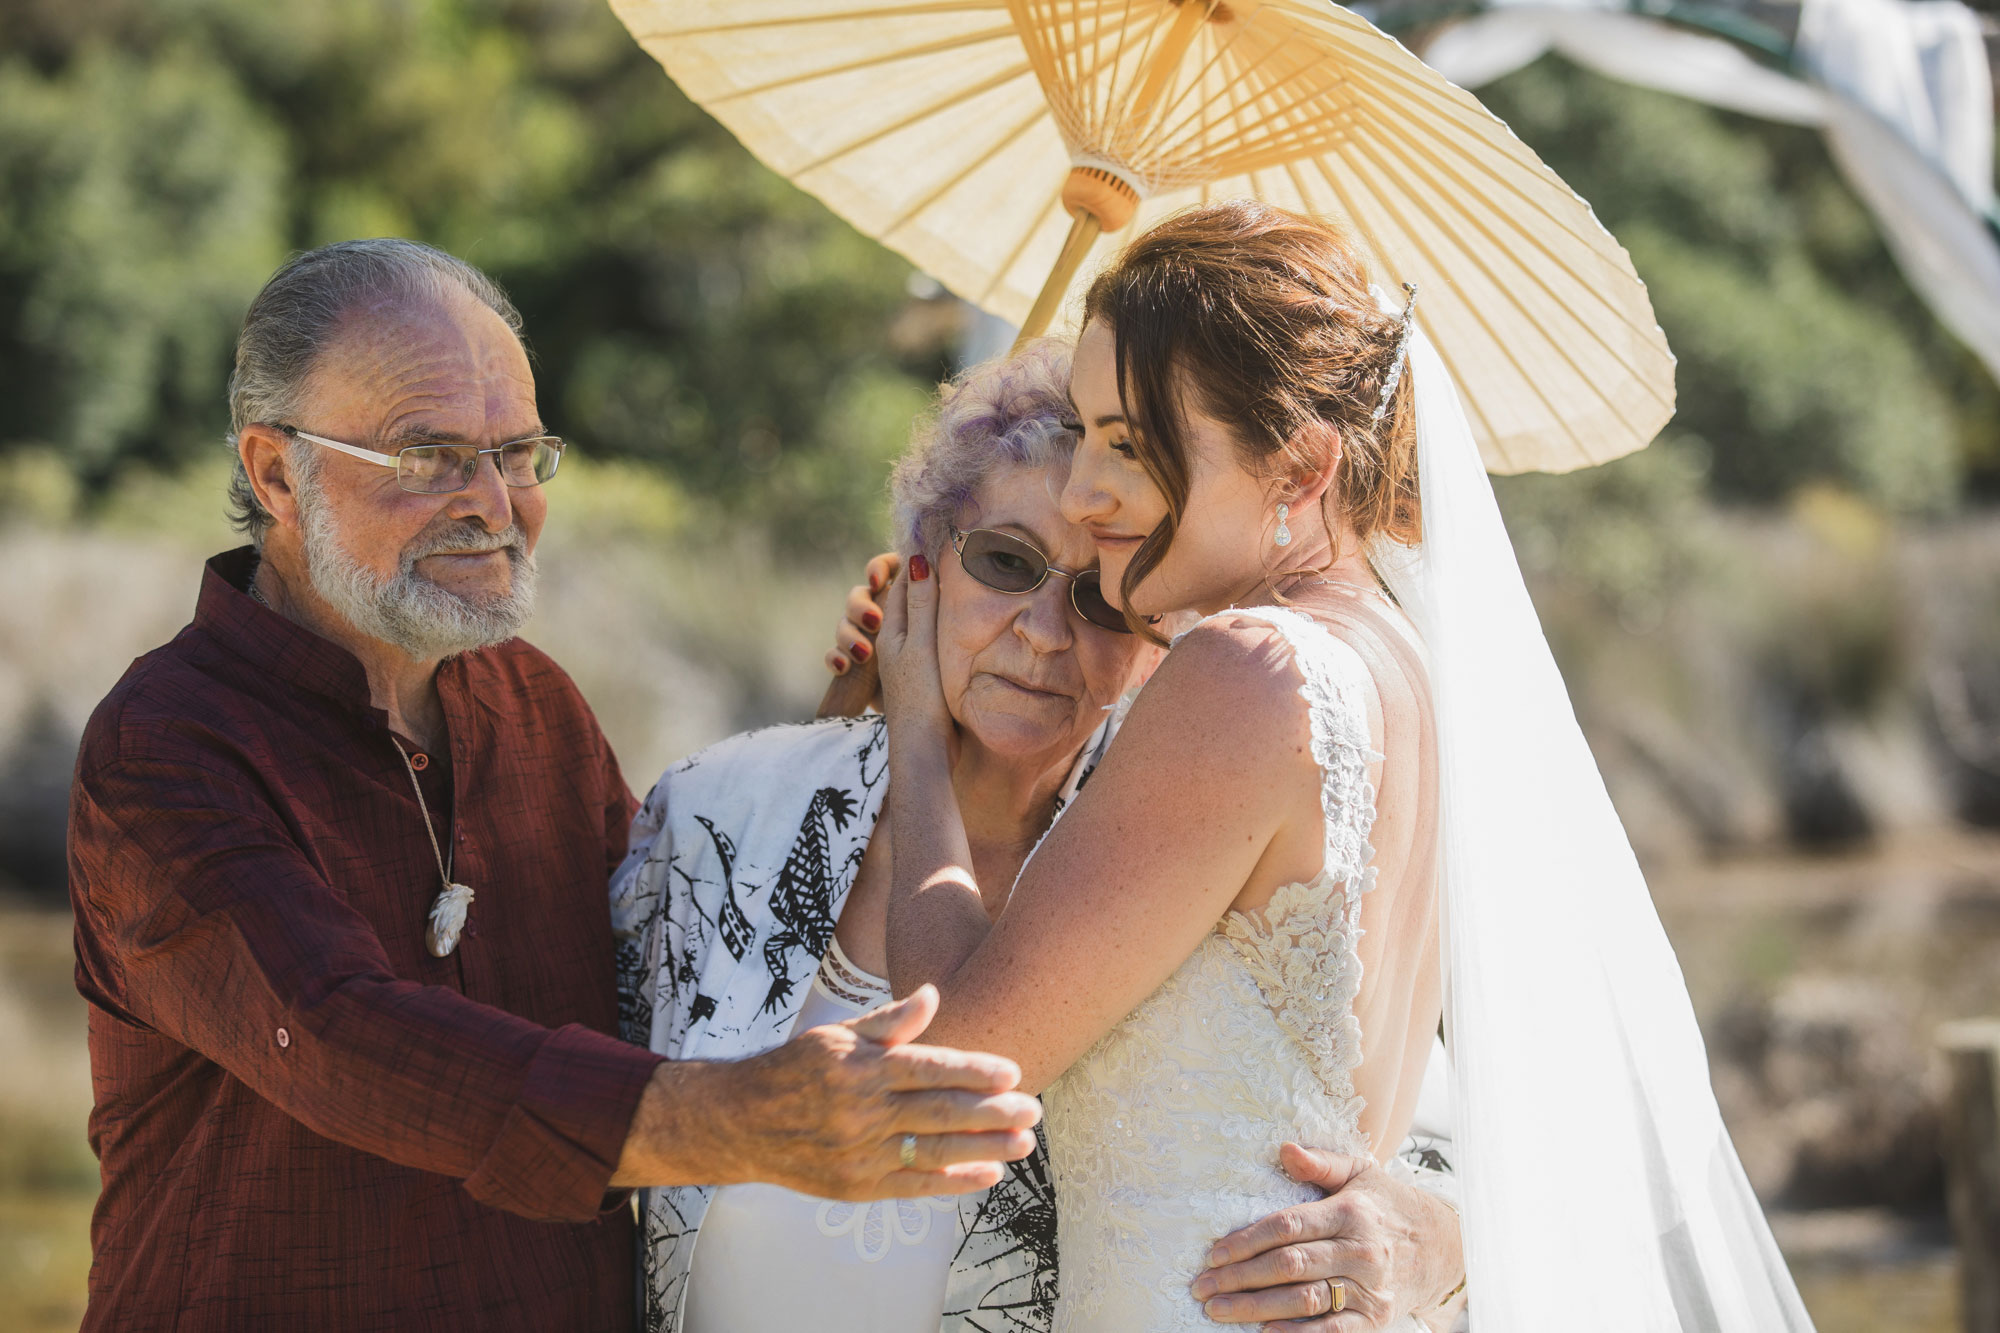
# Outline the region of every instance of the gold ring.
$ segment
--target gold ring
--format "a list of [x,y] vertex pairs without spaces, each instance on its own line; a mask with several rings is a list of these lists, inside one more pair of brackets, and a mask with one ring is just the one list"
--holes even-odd
[[1345,1285],[1344,1281],[1328,1278],[1323,1280],[1327,1283],[1331,1305],[1331,1312],[1337,1313],[1343,1311],[1345,1306]]
[[917,1164],[917,1136],[913,1134],[904,1134],[901,1140],[899,1157],[902,1166],[907,1169],[914,1169]]

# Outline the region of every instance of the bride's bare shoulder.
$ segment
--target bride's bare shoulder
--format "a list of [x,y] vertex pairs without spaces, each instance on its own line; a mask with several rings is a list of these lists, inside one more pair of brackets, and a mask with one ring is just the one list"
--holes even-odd
[[[1301,678],[1292,645],[1280,628],[1260,616],[1225,614],[1204,620],[1178,639],[1137,699],[1124,732],[1160,729],[1202,749],[1204,741],[1233,751],[1275,753],[1291,750],[1306,734],[1306,712],[1300,693]],[[1274,750],[1267,747],[1271,742],[1285,742]]]

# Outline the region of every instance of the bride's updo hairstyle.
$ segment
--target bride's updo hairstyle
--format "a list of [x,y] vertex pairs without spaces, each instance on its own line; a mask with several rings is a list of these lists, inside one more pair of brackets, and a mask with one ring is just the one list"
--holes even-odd
[[1115,333],[1118,385],[1136,456],[1165,497],[1169,514],[1135,553],[1122,581],[1124,603],[1167,553],[1188,504],[1189,472],[1184,411],[1191,404],[1228,427],[1248,467],[1277,479],[1315,476],[1337,457],[1338,467],[1321,503],[1331,533],[1344,518],[1361,540],[1378,531],[1408,545],[1420,539],[1413,390],[1407,368],[1380,420],[1372,419],[1397,349],[1401,322],[1376,304],[1363,263],[1349,239],[1327,224],[1255,201],[1237,200],[1195,207],[1164,220],[1129,246],[1092,284],[1085,299],[1084,323],[1103,322]]

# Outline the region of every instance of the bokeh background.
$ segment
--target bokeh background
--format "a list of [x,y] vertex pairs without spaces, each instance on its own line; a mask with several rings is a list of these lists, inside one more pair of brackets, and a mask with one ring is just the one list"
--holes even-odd
[[[170,637],[191,612],[202,558],[235,543],[223,524],[225,381],[235,327],[250,296],[291,249],[390,233],[443,245],[501,279],[527,318],[545,418],[581,445],[555,485],[536,637],[576,675],[641,791],[670,760],[738,728],[809,714],[841,593],[883,536],[885,472],[931,387],[992,333],[960,302],[763,169],[677,92],[597,0],[0,0],[0,876],[0,1327],[68,1330],[80,1317],[96,1169],[82,1133],[90,1086],[62,880],[65,796],[80,727],[131,658]],[[2000,1012],[2000,389],[1911,293],[1814,132],[1746,119],[1598,78],[1549,56],[1481,93],[1582,194],[1631,251],[1679,360],[1680,416],[1649,450],[1586,474],[1500,480],[1501,500],[1596,752],[1641,853],[1704,1022],[1723,1109],[1823,1331],[1955,1328],[1952,1252],[1943,1214],[1936,1023]]]

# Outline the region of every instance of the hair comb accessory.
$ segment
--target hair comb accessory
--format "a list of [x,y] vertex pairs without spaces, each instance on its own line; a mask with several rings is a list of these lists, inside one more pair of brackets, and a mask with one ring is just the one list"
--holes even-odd
[[1383,382],[1379,400],[1371,415],[1371,422],[1379,422],[1389,409],[1405,368],[1413,325],[1413,314],[1417,291],[1413,284],[1404,283],[1403,288],[1408,298],[1399,322],[1399,334],[1391,367]]

